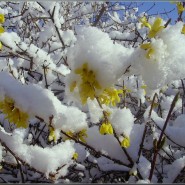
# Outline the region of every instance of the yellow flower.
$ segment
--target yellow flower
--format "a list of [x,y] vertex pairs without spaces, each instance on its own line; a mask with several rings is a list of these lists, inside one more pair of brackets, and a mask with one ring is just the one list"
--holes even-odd
[[[69,131],[68,131],[65,133],[71,137],[75,137],[74,136],[73,132]],[[70,137],[64,136],[63,140],[65,141],[69,139],[71,138],[68,138]]]
[[113,134],[113,130],[112,126],[110,122],[106,123],[102,123],[102,124],[99,131],[101,135],[102,133],[102,135],[109,134]]
[[120,99],[119,94],[123,94],[123,90],[119,90],[112,88],[105,88],[103,92],[98,98],[101,104],[105,104],[107,105],[112,104],[112,106],[116,106],[117,105],[115,104],[120,102]]
[[150,28],[148,29],[151,29],[151,26],[148,22],[145,16],[139,19],[139,21],[143,24],[140,26],[144,27],[143,26]]
[[146,89],[147,87],[147,85],[142,85],[141,87],[142,89]]
[[95,90],[92,85],[88,82],[83,82],[85,83],[81,83],[79,87],[79,92],[81,100],[81,101],[83,105],[86,104],[88,98],[90,97],[91,100],[93,100],[95,96]]
[[177,6],[178,14],[181,14],[185,9],[183,6],[183,3],[181,2],[177,2],[176,4]]
[[73,155],[73,159],[76,160],[78,159],[78,153],[75,152]]
[[49,141],[53,141],[56,142],[57,138],[56,140],[56,136],[54,128],[50,126],[49,129],[49,135],[48,139]]
[[0,23],[4,23],[5,21],[5,19],[4,14],[0,14]]
[[152,38],[156,36],[158,32],[159,32],[164,29],[164,26],[161,26],[162,20],[161,18],[156,18],[153,25],[151,27],[150,31],[148,35],[149,38]]
[[183,34],[185,34],[185,24],[184,24],[182,29],[181,32]]
[[142,85],[141,88],[142,89],[144,90],[144,94],[146,95],[146,91],[147,85]]
[[161,26],[162,20],[161,18],[156,18],[153,25],[152,25],[149,23],[148,22],[146,18],[147,17],[144,17],[140,19],[140,21],[142,24],[142,26],[148,27],[150,31],[149,32],[148,37],[151,38],[155,37],[159,31],[160,32],[163,28],[164,30],[164,26]]
[[2,43],[0,41],[0,49],[2,49]]
[[143,44],[139,47],[142,49],[147,50],[146,57],[148,59],[152,58],[151,57],[155,52],[156,51],[152,48],[152,44],[150,43],[147,43]]
[[[88,98],[90,98],[92,101],[95,97],[96,89],[101,89],[101,87],[97,80],[96,81],[96,76],[94,72],[93,71],[88,69],[88,64],[86,63],[84,63],[81,68],[76,69],[75,72],[77,74],[81,76],[81,80],[82,80],[81,84],[79,86],[79,92],[82,104],[86,104]],[[70,87],[70,91],[73,91],[76,86],[75,82],[74,84],[72,83]]]
[[[87,132],[86,134],[87,130],[85,129],[83,129],[77,133],[74,133],[70,131],[66,132],[67,136],[68,134],[69,136],[81,141],[85,143],[86,143],[86,142],[85,138],[88,137]],[[65,138],[64,139],[64,140],[71,139],[67,137]]]
[[73,81],[70,86],[70,92],[73,92],[77,84],[77,82],[75,81]]
[[8,119],[9,122],[12,123],[16,124],[17,127],[21,127],[26,128],[28,127],[28,121],[29,117],[27,113],[21,111],[19,108],[15,107],[15,103],[11,98],[5,97],[4,101],[1,101],[0,104],[0,109],[2,112],[2,113],[6,115],[5,119]]
[[85,137],[88,137],[87,132],[86,134],[87,130],[85,129],[81,130],[77,135],[79,140],[85,143],[86,143]]
[[125,136],[121,143],[121,146],[125,148],[128,148],[130,145],[130,138],[126,136]]
[[5,32],[4,28],[0,26],[0,34],[4,33]]

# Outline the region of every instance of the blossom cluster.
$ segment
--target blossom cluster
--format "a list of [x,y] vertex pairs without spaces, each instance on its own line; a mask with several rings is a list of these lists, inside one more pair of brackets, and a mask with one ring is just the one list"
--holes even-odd
[[[45,2],[30,2],[24,3],[16,2],[11,6],[16,9],[11,13],[12,7],[5,3],[0,3],[6,10],[0,9],[0,24],[0,41],[1,57],[0,68],[0,165],[2,165],[2,172],[6,174],[6,170],[10,168],[24,183],[28,178],[37,179],[42,179],[46,177],[48,181],[61,182],[78,181],[82,178],[84,182],[95,181],[110,173],[114,176],[113,172],[117,170],[126,173],[127,182],[157,182],[163,175],[162,182],[173,182],[179,171],[184,168],[184,138],[184,105],[185,53],[184,49],[185,41],[185,24],[181,21],[172,24],[158,15],[157,17],[149,16],[145,13],[137,15],[137,7],[130,10],[125,6],[100,2],[53,2],[49,5]],[[179,21],[185,9],[182,2],[175,3]],[[124,19],[117,11],[124,10]],[[7,28],[7,33],[2,26],[3,22]],[[173,176],[171,166],[176,170]],[[153,152],[149,157],[144,153]],[[6,23],[4,16],[7,12]],[[102,17],[101,11],[106,18]]]

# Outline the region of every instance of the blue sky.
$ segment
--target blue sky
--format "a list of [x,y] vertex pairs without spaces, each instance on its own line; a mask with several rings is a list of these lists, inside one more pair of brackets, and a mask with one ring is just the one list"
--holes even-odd
[[[153,14],[157,14],[164,19],[167,20],[170,18],[172,18],[172,22],[170,23],[174,23],[175,20],[177,20],[177,16],[178,17],[176,5],[169,2],[155,2],[155,5],[148,13],[149,15]],[[139,7],[139,12],[147,11],[154,3],[154,1],[149,1],[151,2],[144,2],[144,4],[143,5]],[[136,2],[141,5],[143,3]],[[171,13],[167,13],[167,14],[166,16],[165,12],[169,12]],[[173,10],[174,9],[176,10]]]

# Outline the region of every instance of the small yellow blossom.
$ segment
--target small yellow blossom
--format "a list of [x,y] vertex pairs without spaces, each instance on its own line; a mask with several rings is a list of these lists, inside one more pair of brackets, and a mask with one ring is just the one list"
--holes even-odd
[[0,22],[1,24],[5,22],[5,19],[4,14],[0,14]]
[[128,148],[130,145],[130,138],[126,136],[125,136],[121,143],[121,146],[125,148]]
[[157,34],[158,33],[164,29],[164,26],[161,26],[162,20],[161,18],[156,18],[153,25],[151,27],[150,31],[148,35],[149,38],[152,38],[156,36]]
[[119,94],[123,94],[123,90],[119,89],[121,90],[119,90],[112,88],[107,88],[106,90],[105,88],[103,92],[98,98],[101,104],[105,104],[107,105],[112,104],[112,106],[116,106],[117,105],[115,104],[120,102],[120,99]]
[[157,34],[158,33],[163,29],[164,29],[164,26],[161,26],[162,20],[161,18],[156,18],[153,25],[152,25],[149,23],[148,22],[146,18],[147,17],[144,17],[140,19],[140,21],[142,24],[142,26],[148,27],[150,31],[149,32],[148,37],[151,38],[155,37]]
[[87,143],[86,142],[85,138],[88,137],[87,132],[86,134],[87,130],[85,129],[81,130],[77,135],[79,140],[83,142],[83,143]]
[[[157,108],[159,105],[159,103],[157,101],[157,100],[153,102],[153,108]],[[152,104],[152,100],[151,99],[147,97],[146,100],[151,104]]]
[[183,3],[181,2],[177,2],[176,4],[177,6],[178,14],[181,14],[185,9],[183,6]]
[[[81,68],[76,69],[75,72],[77,74],[81,76],[81,80],[82,80],[81,84],[79,86],[79,92],[82,104],[86,104],[88,98],[90,98],[92,101],[95,97],[96,91],[96,89],[101,89],[101,87],[97,80],[96,81],[96,76],[94,72],[93,71],[88,69],[88,64],[86,63],[84,63]],[[70,89],[70,90],[74,90],[74,88],[76,84],[71,84]]]
[[113,134],[113,130],[112,126],[110,122],[106,123],[102,123],[102,124],[99,131],[101,132],[99,133],[103,135],[108,134]]
[[0,41],[0,49],[2,49],[2,43]]
[[135,162],[134,164],[130,171],[129,170],[129,175],[136,176],[137,174],[137,164]]
[[185,24],[184,24],[182,29],[181,32],[183,34],[185,34]]
[[142,90],[143,89],[146,89],[147,87],[147,85],[141,85]]
[[142,89],[144,90],[144,94],[146,95],[146,91],[147,85],[142,85],[141,88]]
[[[70,131],[67,131],[66,134],[71,137],[74,137],[74,133]],[[72,139],[64,135],[63,138],[64,142],[65,141],[69,139]]]
[[148,29],[151,29],[151,26],[148,22],[145,16],[139,19],[139,21],[143,24],[140,26],[144,27],[143,26],[150,28]]
[[73,137],[73,133],[70,131],[69,131],[65,133],[71,137]]
[[[74,133],[71,131],[66,132],[66,134],[73,138],[74,138],[83,142],[86,143],[86,142],[85,138],[88,137],[87,132],[86,134],[87,130],[85,129],[83,129],[77,133]],[[66,140],[70,139],[71,138],[67,137],[65,138],[63,139]]]
[[0,26],[0,34],[4,33],[5,32],[4,28]]
[[73,92],[77,84],[77,82],[75,81],[73,81],[70,86],[70,92]]
[[56,140],[56,136],[54,128],[50,126],[49,129],[49,135],[48,139],[49,141],[53,141],[56,142],[57,138]]
[[93,100],[95,96],[95,90],[92,85],[88,82],[84,82],[80,84],[79,88],[79,92],[81,99],[81,101],[83,105],[86,104],[88,98],[91,98],[89,99]]
[[19,108],[15,107],[15,102],[13,101],[14,100],[8,97],[4,97],[6,98],[4,100],[0,102],[0,109],[2,112],[2,113],[6,115],[5,119],[8,119],[9,122],[12,123],[16,124],[17,127],[20,127],[27,128],[28,124],[28,121],[29,117],[27,113],[21,111]]
[[155,52],[156,51],[152,48],[152,44],[150,43],[147,43],[143,44],[139,47],[142,49],[147,50],[146,57],[148,59],[152,58],[151,57]]
[[75,152],[73,155],[73,159],[76,160],[78,159],[78,153]]

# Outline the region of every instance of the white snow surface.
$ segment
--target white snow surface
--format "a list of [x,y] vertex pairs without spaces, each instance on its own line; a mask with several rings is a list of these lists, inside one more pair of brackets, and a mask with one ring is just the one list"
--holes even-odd
[[97,81],[99,82],[102,87],[110,87],[117,79],[122,73],[129,65],[128,59],[133,49],[128,49],[117,43],[113,44],[113,41],[110,39],[108,34],[103,32],[97,28],[93,27],[88,27],[80,26],[76,28],[77,36],[77,40],[74,46],[69,49],[67,54],[70,67],[73,71],[76,69],[81,68],[84,63],[88,63],[88,67],[95,72]]
[[73,145],[74,143],[68,140],[52,147],[49,147],[43,148],[36,145],[34,147],[33,145],[29,146],[23,142],[25,141],[23,141],[26,129],[15,129],[13,133],[10,135],[6,133],[2,127],[0,129],[0,140],[5,143],[8,148],[13,152],[17,155],[16,156],[20,158],[32,167],[36,169],[41,172],[45,173],[47,177],[50,173],[55,173],[58,167],[60,167],[66,164],[70,163],[72,157],[75,151]]
[[79,131],[87,127],[86,118],[86,114],[81,111],[76,107],[72,106],[68,107],[62,104],[54,95],[50,90],[44,89],[38,85],[37,84],[33,84],[25,85],[22,84],[5,72],[0,72],[0,84],[1,90],[0,88],[0,93],[1,101],[6,96],[12,98],[15,102],[16,107],[23,111],[23,112],[27,112],[30,116],[30,117],[37,116],[43,119],[44,119],[45,122],[49,124],[49,117],[53,116],[52,125],[57,129],[63,129],[66,131]]
[[157,38],[153,38],[151,39],[152,47],[155,51],[155,52],[151,57],[151,59],[147,59],[145,55],[148,52],[140,48],[138,48],[133,52],[131,57],[130,60],[131,60],[134,73],[141,74],[143,78],[144,81],[149,88],[153,90],[160,88],[174,80],[180,79],[185,77],[185,65],[183,61],[185,57],[185,52],[184,48],[185,42],[185,38],[183,34],[181,34],[181,30],[183,26],[183,22],[178,22],[177,24],[169,26],[159,33]]

